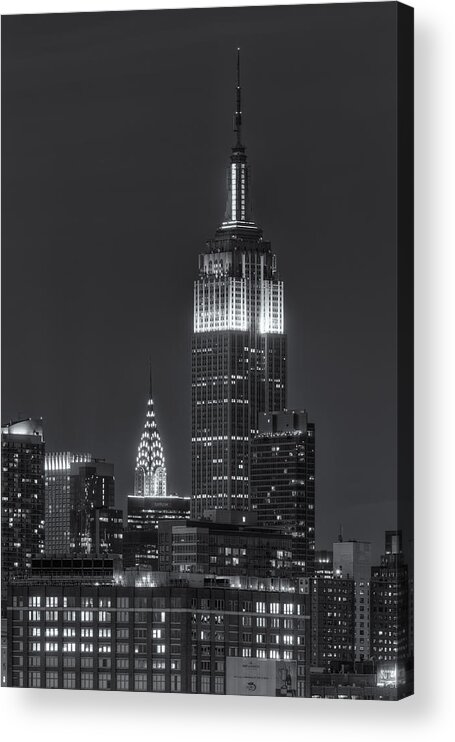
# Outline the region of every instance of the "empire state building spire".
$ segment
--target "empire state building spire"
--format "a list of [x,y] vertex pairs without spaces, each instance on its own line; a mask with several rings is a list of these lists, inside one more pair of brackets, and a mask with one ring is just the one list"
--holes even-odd
[[237,56],[236,106],[234,116],[234,139],[228,172],[228,199],[225,219],[212,239],[207,241],[198,261],[198,275],[194,283],[192,358],[192,516],[198,518],[212,510],[248,510],[250,505],[250,466],[252,441],[258,432],[260,414],[286,409],[286,337],[284,325],[284,287],[277,270],[277,261],[270,244],[251,217],[248,187],[248,170],[242,130],[242,107],[239,54]]
[[135,473],[134,495],[166,497],[166,470],[164,452],[156,421],[152,392],[152,375],[150,364],[149,381],[149,395],[145,423],[138,448]]
[[237,75],[236,98],[236,110],[234,116],[234,131],[236,134],[236,145],[235,149],[242,149],[241,138],[242,111],[241,108],[241,95],[240,72],[240,47],[237,50]]
[[243,231],[261,233],[260,228],[252,221],[249,188],[249,173],[245,148],[242,142],[242,114],[240,68],[240,48],[237,48],[237,55],[236,106],[234,116],[234,124],[235,142],[231,154],[227,177],[227,184],[228,194],[225,218],[218,232],[233,232]]

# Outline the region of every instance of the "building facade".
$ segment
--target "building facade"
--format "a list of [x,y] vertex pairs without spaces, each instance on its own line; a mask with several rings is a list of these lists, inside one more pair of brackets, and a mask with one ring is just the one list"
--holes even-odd
[[333,575],[333,551],[327,550],[316,550],[315,553],[314,576],[318,577],[322,577],[331,578]]
[[45,448],[42,420],[27,419],[9,423],[2,428],[2,583],[18,575],[28,572],[31,567],[32,557],[42,554],[44,550],[45,488],[44,462]]
[[304,412],[285,411],[261,414],[259,418],[259,433],[253,437],[251,452],[251,508],[258,516],[258,523],[265,527],[278,527],[292,536],[293,570],[295,575],[311,576],[314,571],[315,537],[315,431],[314,424],[308,422],[308,414]]
[[311,608],[311,666],[337,671],[345,664],[353,664],[355,655],[355,620],[354,616],[355,594],[354,580],[336,577],[325,578],[321,577],[312,579]]
[[159,569],[164,571],[226,575],[253,575],[261,577],[289,577],[292,571],[292,544],[291,537],[277,531],[248,524],[223,523],[209,521],[182,520],[178,521],[162,521],[159,525]]
[[390,674],[390,669],[386,663],[382,663],[378,666],[373,662],[357,662],[338,672],[310,668],[310,694],[312,698],[367,700],[379,700],[394,701],[412,694],[412,672],[408,677],[397,681]]
[[70,465],[70,496],[71,502],[70,525],[70,553],[75,554],[105,554],[110,553],[121,554],[123,550],[123,515],[122,510],[115,508],[115,490],[114,465],[101,459],[93,459],[89,462],[75,462]]
[[388,661],[397,663],[402,666],[411,655],[409,637],[409,590],[408,571],[401,548],[401,540],[400,533],[387,531],[386,536],[386,552],[381,558],[381,565],[371,567],[370,598],[370,631],[371,655],[378,661]]
[[39,557],[33,558],[29,580],[31,584],[41,583],[46,584],[64,583],[85,584],[111,584],[120,578],[122,573],[122,559],[116,554],[100,554],[99,556],[91,555]]
[[169,520],[184,519],[188,517],[190,512],[190,498],[173,495],[169,495],[165,497],[134,495],[129,495],[127,503],[127,520],[128,524],[124,534],[123,557],[125,567],[152,570],[158,570],[158,526],[160,522]]
[[240,93],[240,80],[238,76],[236,110],[234,119],[235,143],[232,149],[227,179],[228,195],[224,221],[199,257],[199,273],[194,285],[194,319],[192,353],[192,517],[200,519],[209,508],[248,510],[250,497],[250,449],[252,437],[257,431],[259,413],[268,410],[277,410],[286,407],[286,337],[284,331],[284,305],[283,284],[278,275],[276,259],[269,242],[264,240],[262,230],[252,219],[249,189],[249,174],[246,153],[241,134],[242,115]]
[[371,550],[371,543],[352,540],[344,541],[341,536],[339,540],[333,544],[333,558],[334,576],[354,579],[355,597],[355,661],[363,661],[368,659],[370,655],[370,583],[372,559]]
[[58,555],[66,555],[70,553],[71,545],[71,496],[70,487],[71,463],[87,463],[93,459],[90,453],[55,452],[45,453],[45,552],[47,556]]
[[242,666],[254,660],[260,667],[260,675],[268,674],[273,682],[267,686],[268,694],[306,696],[308,691],[307,649],[309,633],[307,590],[292,586],[287,590],[271,589],[234,588],[229,585],[205,586],[203,575],[197,583],[174,587],[166,583],[152,587],[10,585],[8,603],[8,686],[27,687],[226,694],[240,686],[240,692],[259,695],[260,686],[247,687],[251,670]]

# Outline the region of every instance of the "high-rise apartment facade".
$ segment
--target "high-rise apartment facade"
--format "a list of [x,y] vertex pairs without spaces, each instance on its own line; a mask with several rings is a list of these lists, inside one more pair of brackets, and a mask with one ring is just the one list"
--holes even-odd
[[265,527],[278,527],[292,536],[293,572],[295,576],[302,575],[311,576],[314,571],[315,539],[315,429],[314,424],[310,423],[306,412],[286,411],[264,413],[259,416],[259,433],[253,437],[251,451],[251,508],[258,514],[258,523]]
[[409,583],[407,566],[404,561],[401,543],[401,532],[386,531],[385,552],[381,558],[381,565],[371,567],[370,598],[371,635],[370,639],[371,653],[378,661],[387,661],[395,663],[403,663],[410,657],[409,632]]
[[92,460],[91,454],[87,453],[57,452],[50,452],[45,454],[45,552],[47,556],[58,555],[66,555],[70,554],[71,536],[71,498],[70,487],[71,463],[86,463]]
[[354,580],[355,600],[355,660],[360,661],[368,660],[370,654],[370,583],[372,559],[371,543],[353,540],[343,540],[341,536],[339,540],[333,544],[333,562],[334,576],[348,578]]
[[337,670],[344,663],[350,664],[354,662],[355,621],[354,616],[354,580],[350,578],[330,577],[316,577],[312,581],[311,612],[311,664],[316,667]]
[[42,554],[44,550],[45,482],[44,469],[45,446],[42,420],[27,419],[8,423],[2,427],[2,582],[12,577],[30,570],[32,557]]
[[199,257],[199,275],[194,284],[194,320],[192,350],[192,517],[201,518],[207,509],[248,510],[250,494],[250,449],[252,436],[257,432],[259,412],[282,409],[286,406],[286,338],[284,330],[283,284],[278,275],[276,259],[269,242],[263,239],[262,229],[252,220],[249,190],[249,174],[246,153],[241,134],[242,117],[240,91],[240,79],[238,74],[236,110],[234,120],[235,139],[228,170],[228,192],[227,207],[224,221]]

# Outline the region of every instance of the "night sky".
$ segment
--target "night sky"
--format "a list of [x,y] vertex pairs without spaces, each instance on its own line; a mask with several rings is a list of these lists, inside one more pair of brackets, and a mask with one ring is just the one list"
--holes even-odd
[[192,289],[198,253],[220,224],[225,208],[225,172],[232,143],[236,47],[241,46],[244,136],[252,174],[253,213],[277,255],[280,274],[285,283],[285,321],[288,334],[288,408],[306,408],[316,425],[317,465],[317,548],[329,548],[343,523],[344,536],[373,541],[375,556],[383,551],[383,530],[396,527],[396,180],[396,72],[395,3],[21,16],[2,18],[3,51],[2,422],[21,417],[43,416],[47,450],[89,451],[115,463],[118,504],[132,491],[136,451],[145,418],[149,360],[152,356],[155,408],[166,454],[169,490],[190,495]]

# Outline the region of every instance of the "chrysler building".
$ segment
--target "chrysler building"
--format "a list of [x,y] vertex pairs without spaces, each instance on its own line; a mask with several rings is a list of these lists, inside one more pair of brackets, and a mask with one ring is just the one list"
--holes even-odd
[[156,421],[152,393],[151,368],[150,370],[149,392],[145,424],[138,448],[135,471],[134,491],[135,495],[163,497],[167,494],[166,470],[164,452]]

